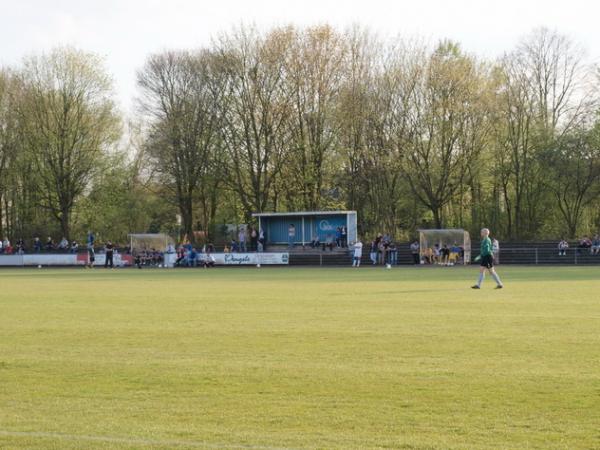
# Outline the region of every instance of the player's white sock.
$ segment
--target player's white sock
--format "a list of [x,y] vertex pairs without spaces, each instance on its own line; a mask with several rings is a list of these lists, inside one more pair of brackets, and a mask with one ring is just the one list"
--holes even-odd
[[498,286],[502,286],[502,283],[497,273],[495,272],[494,272],[491,274],[494,279],[496,282]]
[[484,272],[480,272],[477,284],[480,288],[483,282],[485,277],[485,273]]

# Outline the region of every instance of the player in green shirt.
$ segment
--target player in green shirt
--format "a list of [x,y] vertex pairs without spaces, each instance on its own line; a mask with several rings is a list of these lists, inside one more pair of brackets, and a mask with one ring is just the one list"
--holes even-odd
[[477,284],[471,287],[474,289],[480,289],[485,276],[486,268],[497,283],[496,289],[502,289],[503,285],[493,266],[492,242],[489,237],[490,231],[486,228],[481,229],[481,245],[479,258],[480,260],[480,272]]

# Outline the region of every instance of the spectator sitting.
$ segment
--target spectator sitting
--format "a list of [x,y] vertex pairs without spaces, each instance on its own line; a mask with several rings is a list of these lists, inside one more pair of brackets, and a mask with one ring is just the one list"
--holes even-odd
[[76,241],[72,241],[70,249],[70,251],[72,254],[76,254],[78,251],[78,243]]
[[331,250],[329,251],[333,251],[334,243],[334,238],[332,234],[328,234],[326,238],[326,240],[322,245],[322,251],[326,251],[325,250],[327,247]]
[[177,258],[174,265],[176,266],[180,266],[185,258],[185,248],[181,245],[180,245],[177,250]]
[[216,262],[216,261],[213,255],[209,253],[207,253],[203,261],[203,265],[205,268],[214,267]]
[[9,255],[13,253],[13,248],[8,238],[5,238],[3,242],[2,240],[0,247],[2,247],[2,252],[5,254]]
[[450,251],[450,250],[446,244],[445,243],[440,251],[441,257],[441,261],[443,265],[447,265],[449,263]]
[[223,250],[223,253],[230,253],[230,249],[227,245],[226,243]]
[[68,240],[64,237],[63,237],[59,244],[57,248],[62,251],[67,251],[69,248],[69,244]]
[[36,236],[34,239],[34,243],[33,245],[35,254],[36,253],[40,253],[42,249],[42,244],[40,239]]
[[197,263],[197,254],[196,249],[192,247],[192,249],[188,252],[187,265],[189,267],[196,267]]
[[579,245],[578,248],[581,249],[591,249],[592,245],[592,243],[590,239],[586,236],[585,236],[579,241]]
[[597,233],[592,240],[591,253],[592,255],[596,255],[600,254],[600,237]]
[[434,253],[432,248],[430,247],[423,252],[423,257],[425,264],[433,264],[434,262]]
[[47,239],[45,246],[45,251],[47,252],[51,252],[55,249],[55,245],[51,237],[49,236]]
[[439,244],[435,244],[433,250],[433,260],[435,264],[439,264],[441,260],[441,254]]
[[567,241],[563,238],[559,243],[558,246],[558,255],[561,256],[566,256],[567,249],[569,248],[569,245]]
[[310,245],[312,248],[316,248],[320,246],[320,240],[318,235],[316,233],[313,237],[313,238]]
[[232,239],[231,243],[230,244],[231,253],[237,253],[239,250],[238,244],[235,239]]
[[459,261],[461,250],[460,248],[455,242],[452,247],[450,249],[450,256],[449,258],[450,262],[455,263]]
[[19,238],[17,241],[16,246],[16,250],[17,254],[21,255],[25,253],[25,249],[26,249],[24,240],[22,239],[24,238]]

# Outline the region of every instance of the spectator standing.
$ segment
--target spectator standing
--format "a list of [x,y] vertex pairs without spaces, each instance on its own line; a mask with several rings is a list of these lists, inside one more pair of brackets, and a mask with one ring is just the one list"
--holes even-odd
[[88,231],[86,243],[88,247],[93,247],[95,243],[95,237],[92,231]]
[[290,224],[288,228],[288,247],[292,248],[294,246],[296,233],[295,225],[294,224]]
[[94,247],[95,241],[95,237],[91,230],[89,230],[87,236],[86,245],[88,256],[88,266],[89,268],[93,268],[95,261],[95,252]]
[[337,227],[336,230],[336,235],[335,239],[336,243],[336,247],[342,247],[342,234],[341,227]]
[[106,268],[110,265],[111,270],[113,267],[114,269],[113,258],[114,247],[111,241],[108,241],[105,245],[105,259],[104,268]]
[[69,243],[66,237],[63,237],[59,243],[58,245],[58,249],[61,251],[66,252],[69,248]]
[[397,265],[397,257],[398,253],[396,245],[394,242],[390,242],[388,250],[389,252],[389,263],[392,265]]
[[251,226],[250,229],[250,242],[251,246],[250,251],[257,251],[257,247],[258,235],[257,231],[255,227]]
[[377,263],[377,239],[376,239],[371,242],[370,255],[370,260],[372,261],[372,265],[376,265]]
[[416,240],[410,245],[410,249],[414,265],[419,265],[420,263],[420,246],[419,242]]
[[246,242],[246,233],[244,229],[245,228],[240,228],[238,234],[239,248],[240,252],[246,253],[245,252],[247,251]]
[[492,241],[492,253],[495,266],[499,264],[499,257],[500,247],[499,242],[495,237]]
[[263,252],[265,248],[266,243],[265,240],[265,235],[263,230],[261,229],[260,228],[258,236],[257,251],[259,252]]
[[360,240],[358,238],[354,245],[353,266],[354,267],[360,267],[360,264],[362,256],[363,244]]
[[341,237],[342,247],[347,247],[347,228],[346,226],[342,226],[341,231]]

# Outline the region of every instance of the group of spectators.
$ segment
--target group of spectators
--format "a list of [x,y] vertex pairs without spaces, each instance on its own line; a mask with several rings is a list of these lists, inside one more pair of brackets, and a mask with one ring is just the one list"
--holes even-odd
[[[600,255],[600,235],[596,234],[593,238],[588,237],[590,236],[585,236],[580,239],[577,245],[577,253],[580,254],[583,252],[588,252],[592,255]],[[559,241],[558,246],[558,256],[566,256],[569,245],[568,241],[563,238]]]
[[266,243],[264,231],[250,225],[246,227],[240,227],[237,231],[237,236],[233,236],[230,242],[224,246],[224,253],[230,253],[261,252],[265,251]]
[[79,249],[79,245],[76,240],[70,241],[64,236],[59,242],[55,242],[52,237],[48,237],[44,243],[39,236],[35,236],[32,240],[29,247],[27,246],[26,241],[22,238],[18,239],[13,246],[8,238],[0,241],[0,254],[5,254],[9,255],[14,254],[21,255],[30,251],[33,253],[77,253]]
[[[316,249],[321,248],[323,252],[328,248],[331,252],[335,248],[348,248],[347,231],[347,226],[336,227],[335,233],[329,232],[323,242],[317,233],[314,234],[311,240],[310,246]],[[288,233],[291,242],[293,242],[291,238],[295,238],[295,227],[291,223]],[[289,234],[293,232],[293,236]]]
[[369,257],[372,265],[396,265],[398,260],[398,251],[396,245],[388,234],[384,235],[379,233],[370,243]]
[[177,258],[175,262],[175,267],[203,267],[207,268],[215,266],[216,260],[212,254],[215,250],[213,244],[204,245],[200,250],[195,247],[190,243],[188,242],[181,245],[176,249]]
[[[440,265],[449,266],[464,263],[465,253],[464,247],[454,242],[451,246],[445,243],[436,243],[433,247],[429,247],[422,249],[418,240],[414,240],[410,245],[410,250],[414,265],[419,265],[423,264],[428,265]],[[495,264],[499,264],[500,245],[498,239],[492,238],[492,251]]]
[[430,265],[436,264],[447,266],[462,263],[464,260],[465,253],[464,248],[455,242],[450,246],[445,243],[437,243],[432,247],[428,247],[421,251],[419,241],[415,240],[410,245],[411,254],[415,265],[425,264]]
[[[57,244],[51,237],[48,237],[45,243],[37,236],[33,238],[31,245],[31,251],[34,253],[41,253],[62,252],[66,253],[72,251],[76,252],[78,248],[77,244],[74,240],[71,244],[65,237]],[[6,238],[0,242],[0,253],[5,254],[16,254],[20,255],[24,254],[28,251],[28,247],[24,239],[20,238],[16,241],[14,247],[8,238]]]

